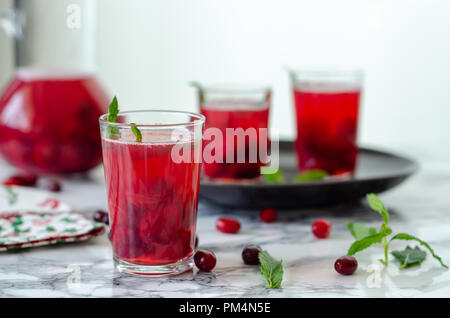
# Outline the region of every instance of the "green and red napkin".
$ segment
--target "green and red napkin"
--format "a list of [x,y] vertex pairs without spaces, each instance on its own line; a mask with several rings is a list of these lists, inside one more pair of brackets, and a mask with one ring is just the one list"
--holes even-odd
[[105,229],[105,225],[86,218],[83,215],[73,212],[70,206],[56,198],[52,197],[50,193],[40,190],[16,186],[0,186],[0,251],[16,250],[16,249],[71,242],[86,240],[104,233]]

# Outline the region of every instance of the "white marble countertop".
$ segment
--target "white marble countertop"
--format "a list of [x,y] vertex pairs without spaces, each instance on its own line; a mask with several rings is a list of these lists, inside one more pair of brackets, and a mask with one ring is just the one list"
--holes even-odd
[[[171,278],[159,278],[137,277],[122,274],[114,270],[110,245],[106,235],[85,242],[38,248],[0,254],[0,297],[227,297],[231,298],[244,297],[450,297],[450,271],[441,268],[437,262],[428,255],[422,266],[399,271],[393,261],[388,268],[383,270],[376,260],[382,255],[381,247],[372,248],[357,255],[359,268],[353,276],[342,276],[336,273],[333,267],[335,259],[345,254],[352,240],[345,223],[349,221],[359,221],[379,226],[379,215],[368,210],[366,206],[338,206],[330,208],[280,212],[278,222],[271,224],[261,223],[258,219],[258,211],[230,211],[201,204],[199,209],[198,228],[200,246],[213,249],[217,256],[217,267],[210,273],[192,272]],[[450,160],[446,162],[434,161],[423,164],[419,173],[397,188],[381,196],[391,212],[391,225],[395,232],[406,231],[428,241],[445,262],[450,262]],[[91,214],[93,210],[106,207],[106,197],[100,169],[93,172],[92,180],[63,181],[64,191],[57,195],[83,213]],[[243,246],[251,243],[259,244],[277,258],[283,259],[285,273],[281,289],[269,289],[259,271],[258,266],[245,266],[240,258]],[[216,217],[231,214],[242,222],[241,232],[235,236],[219,233],[215,228]],[[322,240],[315,239],[310,231],[311,223],[319,217],[325,217],[334,225],[330,239]],[[0,168],[0,177],[6,177],[12,171],[3,164]],[[398,243],[397,247],[403,247],[403,243]],[[77,272],[80,278],[77,283]]]

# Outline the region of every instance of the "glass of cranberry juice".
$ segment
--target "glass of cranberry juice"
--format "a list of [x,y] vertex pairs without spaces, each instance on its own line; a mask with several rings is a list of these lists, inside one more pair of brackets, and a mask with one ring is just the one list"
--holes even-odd
[[[211,179],[251,179],[260,177],[260,169],[264,164],[265,158],[259,158],[260,139],[263,138],[267,139],[265,144],[269,145],[267,132],[268,126],[271,92],[270,88],[264,86],[234,85],[225,84],[207,87],[198,85],[199,93],[199,106],[201,114],[206,117],[205,129],[216,128],[221,131],[223,138],[222,162],[208,162],[204,161],[204,175]],[[254,129],[255,134],[248,133],[245,138],[240,138],[227,136],[227,129],[239,129],[240,127],[246,132],[250,129]],[[245,153],[244,162],[239,162],[237,157],[239,152]],[[231,150],[234,154],[234,161],[227,160],[227,155]],[[257,159],[253,160],[250,154],[251,150],[258,153]],[[205,141],[205,145],[210,141]]]
[[[110,226],[110,239],[112,244],[115,263],[119,270],[127,273],[157,276],[162,276],[178,274],[191,268],[194,249],[201,166],[201,148],[204,120],[204,116],[193,113],[170,111],[131,111],[119,113],[116,123],[107,122],[108,114],[100,117],[104,169],[108,199]],[[135,124],[143,137],[139,140],[131,128]]]
[[358,71],[338,71],[334,72],[322,71],[302,71],[291,73],[297,124],[297,131],[296,148],[298,160],[298,170],[302,172],[313,169],[321,169],[332,175],[354,175],[358,154],[357,140],[358,118],[360,99],[362,87],[362,73]]

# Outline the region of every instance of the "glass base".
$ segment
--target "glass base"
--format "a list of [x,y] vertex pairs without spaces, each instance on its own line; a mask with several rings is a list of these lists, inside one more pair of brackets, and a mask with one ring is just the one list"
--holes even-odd
[[193,265],[193,259],[191,255],[175,263],[164,265],[141,265],[135,264],[125,261],[114,258],[114,262],[117,269],[121,272],[129,274],[141,276],[162,277],[177,275],[183,273],[192,269]]

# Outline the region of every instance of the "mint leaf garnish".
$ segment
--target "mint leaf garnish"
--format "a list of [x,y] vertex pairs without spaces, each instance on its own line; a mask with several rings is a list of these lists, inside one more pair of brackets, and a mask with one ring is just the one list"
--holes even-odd
[[375,211],[377,211],[382,217],[386,226],[389,222],[389,215],[387,210],[382,202],[375,194],[371,193],[366,196],[370,207]]
[[[117,121],[117,117],[119,112],[118,103],[116,96],[115,95],[112,101],[109,106],[109,111],[107,120],[110,122],[115,122]],[[107,134],[109,138],[114,139],[118,139],[120,136],[120,132],[117,126],[108,125],[110,126],[107,126]]]
[[271,256],[267,251],[264,251],[259,253],[258,257],[261,265],[261,275],[264,276],[267,281],[269,288],[279,288],[281,284],[283,277],[283,271],[282,260],[278,261]]
[[399,269],[401,269],[413,266],[419,265],[425,260],[426,256],[426,252],[421,250],[417,245],[414,249],[409,246],[408,246],[402,251],[395,251],[391,252],[391,256],[392,254],[400,263]]
[[353,237],[357,240],[359,240],[377,233],[376,229],[372,227],[368,228],[365,224],[361,223],[349,223],[351,222],[347,223],[347,227],[350,231]]
[[132,123],[131,124],[131,129],[134,134],[136,138],[137,143],[138,142],[142,142],[142,135],[140,131],[137,127],[136,124]]
[[295,182],[299,182],[314,181],[322,180],[329,175],[326,171],[318,169],[313,169],[299,174],[295,177],[293,181]]
[[431,255],[437,260],[438,260],[442,267],[449,269],[447,265],[443,263],[442,259],[437,255],[436,255],[434,251],[429,244],[422,240],[414,236],[404,233],[400,233],[393,236],[390,240],[390,241],[397,240],[413,240],[419,242],[419,244],[427,248]]
[[281,169],[278,169],[275,173],[271,174],[263,174],[264,180],[267,183],[277,183],[284,182],[284,178],[282,175]]
[[116,122],[117,118],[119,112],[118,103],[116,96],[115,95],[112,101],[109,106],[108,121],[111,122]]

